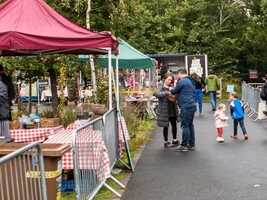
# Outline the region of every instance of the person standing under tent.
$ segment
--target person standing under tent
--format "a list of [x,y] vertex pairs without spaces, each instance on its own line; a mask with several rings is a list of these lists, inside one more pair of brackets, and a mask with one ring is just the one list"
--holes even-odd
[[3,65],[0,64],[0,75],[4,84],[7,86],[8,94],[8,101],[10,109],[9,110],[10,114],[9,114],[10,116],[9,121],[12,121],[11,108],[12,104],[13,105],[12,101],[15,99],[15,92],[11,77],[6,75],[4,71],[4,69]]
[[10,109],[8,97],[8,91],[7,87],[2,80],[2,76],[0,76],[0,136],[9,137],[10,137],[9,121],[10,117]]

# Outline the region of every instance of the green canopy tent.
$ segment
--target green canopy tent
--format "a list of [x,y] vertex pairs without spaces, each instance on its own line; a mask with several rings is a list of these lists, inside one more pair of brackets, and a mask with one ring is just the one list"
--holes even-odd
[[[118,68],[121,69],[140,69],[151,68],[155,68],[155,60],[139,51],[120,38],[116,38],[119,42],[119,54],[118,56],[112,55],[111,56],[112,67],[115,68],[116,66],[116,59],[118,59]],[[104,68],[108,68],[108,56],[102,55],[100,55],[98,59],[98,63],[99,67]],[[78,60],[81,61],[88,61],[88,55],[79,55]]]
[[[151,68],[155,68],[155,60],[139,51],[120,38],[118,38],[119,44],[118,66],[119,69],[138,69]],[[98,60],[99,67],[103,68],[107,68],[108,66],[108,56],[101,55]],[[111,55],[113,69],[114,68],[116,67],[116,55]]]
[[[146,68],[150,69],[155,68],[156,64],[156,60],[142,53],[120,38],[117,38],[117,39],[119,43],[119,55],[111,55],[111,57],[106,56],[101,54],[98,58],[98,66],[101,68],[108,68],[108,64],[109,60],[110,59],[112,69],[116,68],[116,88],[119,88],[119,84],[118,69],[146,69]],[[78,60],[81,61],[87,61],[89,60],[89,56],[87,55],[79,55]],[[109,73],[111,73],[111,70],[109,70]],[[117,91],[117,97],[118,95],[118,89]],[[149,79],[150,81],[150,76]]]

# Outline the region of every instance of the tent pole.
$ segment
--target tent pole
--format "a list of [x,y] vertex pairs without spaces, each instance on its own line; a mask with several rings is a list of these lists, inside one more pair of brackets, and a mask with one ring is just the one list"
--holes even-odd
[[111,75],[112,69],[111,63],[112,65],[111,60],[111,50],[109,47],[108,52],[108,67],[109,71],[108,69],[109,83],[109,110],[113,109],[112,108],[112,79]]
[[82,73],[80,70],[79,75],[79,98],[81,104],[82,102],[82,90],[81,92],[82,84]]
[[[95,67],[94,64],[94,58],[92,54],[91,55],[90,53],[89,58],[91,69],[91,75],[92,81],[93,91],[96,91],[97,90],[96,83]],[[90,30],[90,18],[91,4],[91,0],[87,0],[87,4],[86,17],[86,28]]]
[[118,55],[116,55],[116,86],[117,90],[116,88],[117,103],[117,109],[118,109],[120,105],[119,90],[119,64]]

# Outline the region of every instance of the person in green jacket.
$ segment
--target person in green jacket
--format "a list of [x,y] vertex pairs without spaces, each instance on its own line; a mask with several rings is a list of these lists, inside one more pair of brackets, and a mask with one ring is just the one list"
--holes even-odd
[[216,93],[220,88],[220,83],[218,77],[215,75],[213,70],[211,69],[210,68],[208,72],[209,74],[205,80],[206,85],[207,89],[211,104],[212,108],[212,111],[215,111],[216,109],[216,103],[217,105],[216,97]]

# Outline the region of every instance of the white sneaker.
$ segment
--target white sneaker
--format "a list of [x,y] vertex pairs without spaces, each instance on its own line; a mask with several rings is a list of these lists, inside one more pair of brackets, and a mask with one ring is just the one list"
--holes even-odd
[[219,142],[224,142],[224,138],[220,137],[217,137],[216,141]]

